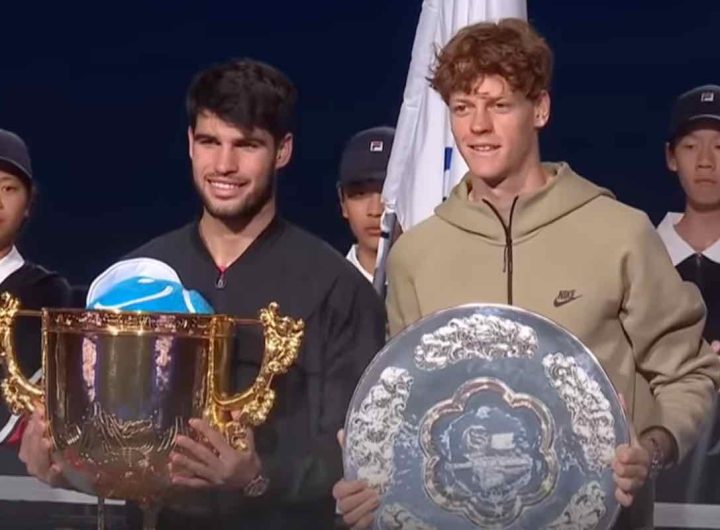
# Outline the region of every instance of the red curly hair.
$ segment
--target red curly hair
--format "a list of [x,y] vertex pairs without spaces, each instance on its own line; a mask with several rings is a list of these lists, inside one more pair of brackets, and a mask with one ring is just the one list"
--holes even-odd
[[474,85],[485,76],[498,75],[505,79],[511,88],[522,93],[529,99],[534,100],[544,91],[549,90],[552,75],[553,61],[553,54],[545,40],[525,21],[518,19],[504,19],[496,23],[483,22],[468,26],[460,30],[436,56],[436,63],[429,79],[431,85],[447,104],[452,93],[459,92],[470,93]]

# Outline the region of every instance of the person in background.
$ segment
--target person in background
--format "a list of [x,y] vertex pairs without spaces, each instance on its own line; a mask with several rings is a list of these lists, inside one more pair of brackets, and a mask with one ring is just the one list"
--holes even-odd
[[[702,85],[689,90],[678,97],[672,110],[665,152],[667,168],[676,175],[685,195],[684,213],[668,212],[658,227],[658,232],[667,249],[673,264],[682,278],[697,285],[708,310],[703,334],[716,353],[720,353],[720,85]],[[720,504],[720,420],[716,402],[705,430],[694,450],[674,469],[658,478],[656,497],[658,501],[700,504]]]
[[342,215],[346,219],[356,242],[347,253],[347,258],[372,284],[381,233],[381,217],[383,212],[382,191],[394,137],[394,128],[381,126],[360,131],[349,140],[342,153],[337,186]]
[[[69,283],[60,275],[32,262],[25,260],[16,245],[22,229],[31,213],[32,206],[36,195],[36,185],[33,178],[31,159],[26,143],[17,134],[0,128],[0,293],[8,292],[19,300],[21,309],[39,310],[44,307],[67,307],[71,305],[72,292]],[[41,378],[41,347],[40,320],[32,317],[19,317],[16,325],[15,342],[20,364],[25,374],[30,374],[33,383]],[[0,398],[0,445],[15,448],[19,443],[24,423],[19,417],[11,413]]]

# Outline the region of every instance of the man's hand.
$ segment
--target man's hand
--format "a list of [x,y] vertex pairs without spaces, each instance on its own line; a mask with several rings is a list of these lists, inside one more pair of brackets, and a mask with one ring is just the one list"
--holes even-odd
[[633,431],[631,435],[631,443],[618,446],[616,450],[615,457],[612,464],[613,476],[616,486],[615,497],[620,504],[625,507],[629,507],[634,501],[635,493],[644,486],[649,474],[650,462],[650,456],[647,450],[643,446],[639,444]]
[[211,445],[212,449],[186,436],[178,435],[176,439],[176,447],[184,450],[185,454],[175,451],[171,455],[171,475],[173,484],[193,488],[211,488],[242,489],[261,472],[261,462],[255,451],[253,433],[248,428],[247,449],[241,452],[230,446],[223,435],[212,428],[206,420],[192,419],[188,422],[191,427],[207,439]]
[[712,350],[717,354],[720,354],[720,341],[718,340],[713,340],[710,345]]
[[354,530],[359,530],[369,528],[373,521],[375,516],[375,511],[379,505],[380,500],[378,493],[363,481],[349,481],[342,479],[333,486],[333,495],[337,502],[338,509],[343,516],[343,521]]
[[37,405],[29,421],[23,434],[19,451],[19,459],[24,463],[29,474],[54,487],[66,486],[60,466],[52,461],[51,453],[54,446],[48,434],[48,426],[44,414],[44,409],[43,405]]
[[[379,505],[380,499],[378,493],[363,481],[348,481],[342,478],[333,488],[333,495],[336,500],[338,509],[343,516],[343,521],[354,530],[362,530],[370,527],[375,517],[375,511]],[[337,435],[340,446],[344,449],[344,431],[340,430]]]
[[[650,472],[650,452],[639,443],[632,421],[629,419],[628,424],[630,435],[630,443],[618,446],[612,463],[613,477],[616,486],[615,497],[622,506],[629,507],[634,501],[635,493],[644,486]],[[624,411],[629,418],[625,401],[621,394],[620,399]]]

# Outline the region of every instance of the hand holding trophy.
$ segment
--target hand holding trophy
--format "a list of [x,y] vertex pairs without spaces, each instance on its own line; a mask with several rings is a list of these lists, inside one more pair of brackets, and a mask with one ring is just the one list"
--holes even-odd
[[[303,334],[304,322],[279,315],[276,303],[260,311],[259,320],[243,320],[223,315],[133,310],[133,304],[97,304],[90,310],[44,309],[40,312],[23,311],[14,297],[4,293],[0,299],[0,361],[6,373],[1,385],[3,398],[15,414],[31,415],[40,406],[30,422],[23,451],[36,457],[21,455],[37,476],[57,485],[62,481],[74,489],[101,497],[137,501],[144,511],[144,530],[154,530],[160,505],[179,486],[197,486],[200,480],[211,486],[222,486],[212,458],[232,457],[234,463],[259,476],[246,461],[253,452],[251,427],[264,423],[273,405],[272,379],[288,370],[296,358]],[[231,396],[228,382],[235,335],[240,326],[263,326],[265,348],[259,372],[250,388]],[[12,337],[14,320],[17,315],[30,315],[42,318],[43,369],[42,386],[31,383],[20,370]],[[136,287],[188,298],[182,286],[147,278],[133,278]],[[212,448],[222,443],[238,453],[216,455]],[[48,456],[46,461],[37,458],[44,448]]]

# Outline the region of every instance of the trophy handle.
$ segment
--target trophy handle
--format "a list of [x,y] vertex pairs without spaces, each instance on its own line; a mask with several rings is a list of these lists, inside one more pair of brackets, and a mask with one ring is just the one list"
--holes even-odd
[[11,412],[18,415],[32,413],[37,402],[44,400],[44,393],[41,387],[30,382],[23,374],[18,362],[14,346],[12,330],[15,316],[19,314],[34,316],[40,316],[40,312],[30,311],[19,311],[19,300],[6,291],[0,297],[0,363],[4,369],[5,375],[0,383],[3,398]]
[[[277,303],[274,302],[260,311],[260,321],[263,326],[264,336],[264,352],[263,359],[258,375],[250,388],[241,393],[228,397],[218,392],[215,383],[215,354],[210,355],[209,400],[206,415],[214,426],[224,433],[230,444],[239,451],[247,448],[245,441],[248,427],[260,425],[265,422],[274,402],[275,394],[271,387],[274,376],[284,374],[296,360],[304,332],[304,322],[300,319],[280,316]],[[231,415],[232,412],[239,413],[234,420]]]

